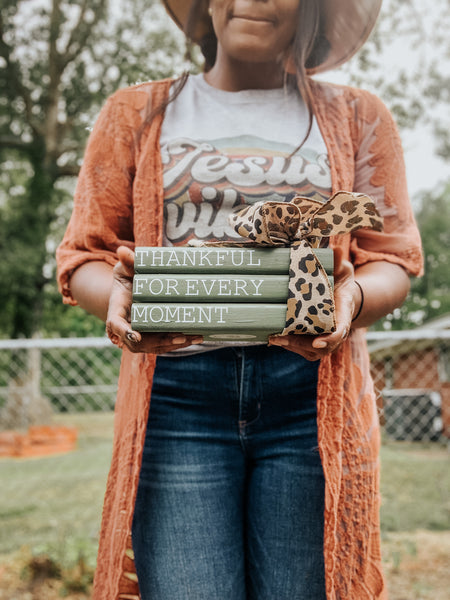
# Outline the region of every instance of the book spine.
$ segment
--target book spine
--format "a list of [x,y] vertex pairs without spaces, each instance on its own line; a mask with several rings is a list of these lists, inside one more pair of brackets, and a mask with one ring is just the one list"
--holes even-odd
[[242,275],[217,273],[217,275],[163,275],[141,274],[135,275],[133,283],[133,301],[138,302],[160,301],[171,302],[254,302],[287,302],[289,275]]
[[144,332],[176,332],[192,335],[204,335],[206,339],[245,339],[252,341],[267,339],[268,335],[281,332],[285,325],[286,313],[286,304],[259,303],[235,304],[223,303],[133,303],[131,310],[131,325],[134,330]]
[[[176,273],[195,274],[204,274],[221,272],[234,273],[283,274],[288,273],[290,260],[290,251],[289,247],[275,248],[189,247],[135,247],[135,273],[147,273],[170,274]],[[331,274],[333,270],[333,251],[329,248],[318,248],[313,250],[326,272]]]
[[[288,294],[289,275],[244,275],[219,273],[215,275],[186,275],[176,274],[172,275],[138,274],[134,276],[133,285],[133,302],[153,302],[157,301],[174,302],[262,302],[271,303],[286,302]],[[333,288],[333,277],[329,275],[328,277]]]

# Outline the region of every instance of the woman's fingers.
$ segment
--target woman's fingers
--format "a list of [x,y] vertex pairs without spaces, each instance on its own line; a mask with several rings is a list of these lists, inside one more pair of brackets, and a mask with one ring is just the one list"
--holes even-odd
[[141,341],[140,333],[131,331],[130,322],[130,315],[132,300],[132,284],[134,272],[134,252],[125,246],[120,246],[117,251],[117,255],[119,259],[113,270],[113,279],[106,322],[106,330],[111,341],[120,347],[127,343],[137,344]]
[[305,335],[301,335],[293,334],[295,335],[279,336],[269,336],[269,346],[274,345],[279,346],[296,353],[311,361],[319,360],[325,353],[317,350],[312,347],[313,336]]
[[135,354],[139,352],[161,354],[203,342],[203,337],[196,335],[190,336],[179,333],[142,333],[132,330],[130,322],[130,316],[132,300],[132,286],[134,271],[134,252],[126,246],[120,246],[117,251],[118,261],[113,270],[113,281],[106,323],[106,330],[109,337],[114,344],[120,347],[126,347]]
[[133,277],[134,273],[134,251],[129,248],[125,246],[119,246],[117,250],[117,255],[120,263],[124,270],[128,275],[128,276]]
[[[203,340],[202,336],[194,335],[189,336],[179,333],[143,333],[140,337],[139,341],[132,341],[130,337],[126,337],[124,344],[129,350],[135,353],[143,352],[144,353],[163,354],[171,352],[178,349],[185,348],[194,344],[201,344]],[[130,330],[131,334],[136,334],[136,332]]]
[[160,354],[170,352],[176,349],[183,348],[195,344],[199,344],[203,342],[203,338],[198,335],[185,335],[181,333],[142,333],[132,330],[129,321],[120,316],[116,316],[112,313],[111,319],[108,317],[106,325],[106,331],[111,341],[120,348],[126,347],[135,354],[140,352]]
[[107,321],[106,328],[108,336],[113,343],[121,348],[126,347],[134,353],[148,353],[161,354],[170,352],[174,350],[187,347],[193,344],[201,344],[203,340],[202,336],[194,335],[189,336],[181,333],[142,333],[132,330],[129,322],[124,319],[116,318]]
[[333,333],[316,336],[298,334],[285,336],[272,336],[269,340],[269,345],[278,345],[303,356],[308,360],[319,360],[325,356],[336,351],[349,335],[355,306],[355,293],[354,270],[352,264],[348,261],[343,259],[342,253],[339,249],[334,252],[334,276],[335,280],[334,293],[336,329]]

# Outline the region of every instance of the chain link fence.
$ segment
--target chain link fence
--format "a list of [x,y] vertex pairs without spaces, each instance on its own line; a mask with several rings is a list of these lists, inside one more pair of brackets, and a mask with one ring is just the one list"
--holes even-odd
[[113,410],[120,363],[120,350],[111,344],[108,339],[98,338],[72,338],[70,339],[41,339],[0,341],[0,429],[21,428],[46,419],[48,409],[56,413],[75,413]]
[[382,333],[368,333],[369,349],[371,357],[372,373],[376,391],[380,420],[385,436],[391,439],[401,441],[431,441],[447,443],[450,437],[450,331],[444,329],[440,331],[422,329],[413,331]]
[[[63,536],[66,548],[68,539],[77,539],[89,531],[93,541],[97,536],[104,486],[110,458],[114,406],[120,362],[120,351],[105,338],[65,339],[0,340],[0,475],[2,490],[0,502],[0,555],[13,551],[17,546],[39,544],[54,531],[53,539]],[[450,330],[416,330],[411,332],[375,332],[367,334],[372,363],[372,369],[384,439],[447,445],[450,435]],[[76,431],[76,452],[66,453],[72,447],[66,436]],[[42,438],[53,431],[49,424],[58,432],[56,440],[46,441]],[[34,439],[26,444],[23,437],[29,431],[34,431]],[[78,507],[83,500],[83,515]],[[33,442],[38,451],[31,452]]]
[[[120,351],[105,338],[65,339],[0,340],[0,430],[23,429],[30,425],[47,422],[52,414],[113,411],[120,363]],[[368,340],[381,423],[387,435],[395,439],[445,441],[450,435],[450,331],[415,330],[400,332],[369,332]]]

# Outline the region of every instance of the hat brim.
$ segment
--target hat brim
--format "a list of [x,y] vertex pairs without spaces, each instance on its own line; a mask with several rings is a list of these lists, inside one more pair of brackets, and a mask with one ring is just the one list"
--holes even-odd
[[[349,60],[362,46],[369,36],[377,20],[381,6],[383,0],[323,0],[322,5],[324,14],[325,36],[329,45],[329,52],[321,63],[308,71],[311,73],[317,73],[333,69]],[[186,33],[192,0],[162,0],[168,13],[177,25]],[[204,7],[196,18],[190,37],[196,43],[200,43],[203,37],[212,32],[212,23],[207,11],[208,2],[203,2]]]

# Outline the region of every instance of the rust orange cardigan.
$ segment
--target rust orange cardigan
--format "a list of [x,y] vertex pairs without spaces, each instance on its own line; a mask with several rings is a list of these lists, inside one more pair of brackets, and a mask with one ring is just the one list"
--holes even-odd
[[[326,482],[325,533],[324,547],[327,599],[373,600],[387,598],[381,567],[379,524],[379,435],[378,420],[363,330],[356,330],[336,353],[321,360],[318,389],[318,418],[319,444]],[[85,261],[100,260],[113,265],[116,261],[116,250],[119,245],[160,245],[162,237],[163,191],[159,136],[163,115],[158,116],[142,131],[142,123],[151,108],[159,105],[167,96],[171,80],[136,85],[120,91],[110,98],[101,112],[91,134],[78,182],[73,213],[64,238],[57,252],[59,285],[66,302],[75,303],[70,292],[70,274]],[[402,265],[410,274],[420,274],[422,267],[420,240],[407,193],[402,150],[397,130],[387,109],[377,98],[361,90],[312,81],[315,113],[327,147],[331,166],[333,192],[354,189],[355,160],[359,170],[368,168],[369,189],[355,189],[371,195],[384,219],[384,233],[361,229],[354,235],[331,240],[334,247],[339,245],[356,266],[372,261],[385,260]],[[107,483],[93,596],[94,600],[137,600],[139,595],[132,554],[130,532],[149,407],[155,356],[131,353],[125,350],[122,359],[117,398],[112,463]]]

